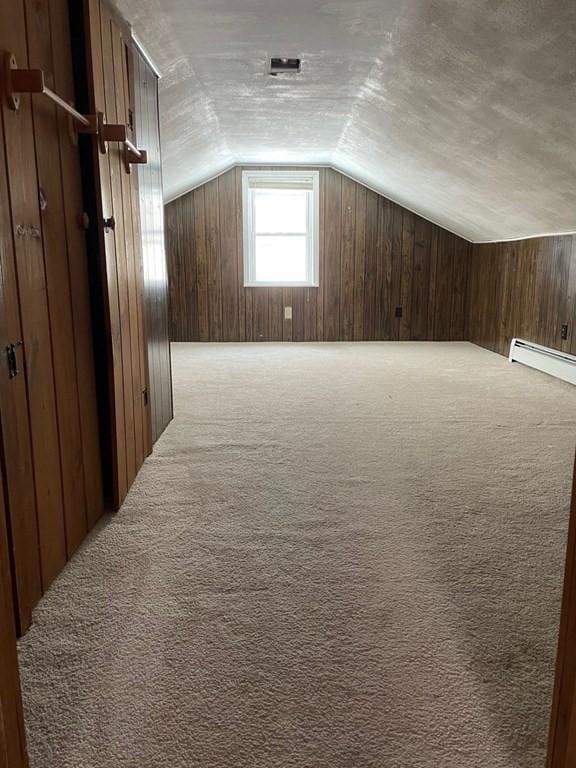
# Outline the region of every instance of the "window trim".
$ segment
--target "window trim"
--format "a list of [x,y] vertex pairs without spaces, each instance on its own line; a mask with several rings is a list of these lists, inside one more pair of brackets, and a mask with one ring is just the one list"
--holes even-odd
[[[280,169],[276,170],[243,170],[242,178],[243,259],[244,271],[243,279],[244,287],[319,287],[319,247],[320,227],[319,223],[320,213],[319,197],[320,175],[319,171]],[[256,240],[255,225],[255,207],[252,202],[250,183],[252,180],[278,182],[284,180],[293,180],[297,178],[304,178],[312,182],[312,187],[309,205],[308,215],[312,222],[307,234],[307,262],[309,277],[306,281],[271,281],[256,281],[255,276],[256,261],[255,244]]]

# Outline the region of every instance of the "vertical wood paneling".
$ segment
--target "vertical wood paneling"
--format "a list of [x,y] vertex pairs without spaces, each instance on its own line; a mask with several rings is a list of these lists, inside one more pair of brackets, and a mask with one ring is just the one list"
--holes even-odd
[[[21,314],[28,401],[30,415],[33,460],[43,589],[47,588],[66,563],[66,538],[61,470],[59,458],[59,434],[56,407],[51,330],[40,212],[38,201],[38,179],[36,171],[33,121],[30,97],[23,97],[18,112],[3,109],[6,155],[13,229],[22,233],[15,237],[15,253],[20,305],[27,310]],[[0,40],[3,49],[14,52],[21,66],[26,66],[28,61],[24,9],[22,2],[18,0],[9,6],[10,20],[0,25]]]
[[206,242],[206,260],[208,295],[209,319],[208,327],[210,339],[214,341],[222,341],[222,292],[220,246],[219,217],[219,178],[205,185]]
[[[140,225],[143,268],[142,278],[149,378],[148,379],[151,431],[151,439],[155,443],[173,417],[171,364],[169,330],[169,294],[164,236],[164,222],[158,102],[158,78],[140,52],[136,49],[132,60],[134,69],[132,80],[134,87],[134,114],[138,144],[146,149],[149,163],[138,166]],[[195,295],[187,297],[186,290],[195,291],[197,285],[196,260],[185,258],[184,248],[180,248],[179,257],[185,278],[177,287],[181,302],[185,301],[191,309],[190,314],[183,316],[179,335],[186,339],[198,326],[198,303]],[[194,198],[191,194],[186,200],[187,206],[181,222],[188,227],[186,242],[194,237]],[[180,240],[177,236],[174,246],[178,249]],[[147,385],[141,376],[140,387]],[[133,217],[137,212],[137,207],[133,206]],[[125,185],[129,178],[124,174]],[[134,260],[133,269],[138,269]],[[175,234],[182,230],[175,228]]]
[[573,768],[576,758],[576,655],[574,651],[576,644],[576,466],[575,466],[572,490],[572,499],[567,547],[567,553],[556,665],[555,685],[550,722],[550,734],[548,747],[547,768]]
[[[511,339],[517,337],[576,354],[576,336],[574,329],[576,318],[576,235],[562,237],[538,238],[510,243],[473,245],[469,274],[470,283],[468,312],[469,340],[500,354],[508,355]],[[561,337],[563,324],[568,324],[568,337],[565,341]]]
[[366,188],[360,185],[356,185],[356,204],[354,241],[354,321],[353,338],[359,339],[364,337],[364,313],[365,291],[365,264],[366,242]]
[[234,216],[236,228],[236,267],[237,283],[236,288],[238,296],[238,324],[239,338],[243,339],[246,338],[246,294],[243,283],[244,268],[243,261],[243,230],[242,207],[242,176],[241,169],[237,167],[233,170],[235,190],[234,207]]
[[[60,161],[62,169],[63,215],[66,231],[70,288],[70,299],[72,310],[78,396],[87,526],[91,528],[101,516],[103,511],[103,493],[93,335],[87,249],[85,235],[82,224],[84,210],[79,152],[69,139],[68,131],[69,125],[66,114],[58,112]],[[71,32],[69,18],[68,0],[50,0],[50,22],[52,46],[54,57],[54,82],[57,92],[70,102],[74,102],[75,86],[72,69]]]
[[356,189],[358,185],[350,179],[342,177],[341,234],[340,296],[340,332],[338,338],[344,341],[352,340],[354,336],[354,273],[355,261],[354,257],[356,220]]
[[[77,366],[74,342],[71,289],[69,271],[69,260],[77,255],[68,253],[66,223],[63,213],[64,202],[63,195],[64,184],[61,171],[59,147],[60,126],[56,106],[37,98],[33,103],[34,130],[39,190],[45,202],[41,214],[51,339],[57,364],[53,368],[56,400],[65,530],[67,557],[72,555],[86,535],[87,527],[78,388],[76,374]],[[50,31],[50,14],[48,0],[26,0],[27,34],[30,66],[43,70],[48,87],[56,89]]]
[[221,279],[220,293],[222,304],[222,341],[234,341],[239,337],[238,270],[238,264],[237,251],[238,247],[237,234],[237,225],[235,213],[236,207],[236,188],[234,171],[220,176],[217,180],[219,215],[219,233],[220,237],[219,252]]
[[[114,216],[111,176],[111,154],[100,155],[95,142],[93,148],[94,163],[99,183],[95,197],[96,215],[99,220],[99,250],[105,254],[100,276],[104,291],[104,304],[105,322],[109,330],[110,342],[106,347],[109,391],[110,453],[108,470],[110,474],[109,485],[112,506],[118,507],[128,491],[128,482],[126,456],[126,435],[124,409],[124,384],[122,350],[122,334],[116,261],[116,242],[114,230],[102,227],[102,222]],[[88,61],[91,91],[91,113],[103,112],[106,119],[102,36],[99,0],[85,0],[87,4],[87,18],[90,53]]]
[[[432,227],[430,242],[429,271],[428,317],[427,320],[427,326],[429,338],[436,338],[436,293],[438,276],[437,273],[438,251],[440,230],[436,227]],[[464,260],[465,265],[467,264],[468,252]]]
[[[135,210],[132,177],[122,168],[119,175],[120,183],[122,217],[125,228],[125,246],[126,268],[127,299],[129,338],[129,357],[127,364],[130,370],[131,394],[134,427],[134,478],[148,453],[146,446],[144,415],[143,409],[140,405],[143,393],[148,387],[147,377],[141,359],[143,334],[141,309],[142,291],[142,263],[140,257],[140,242],[139,231],[135,224]],[[128,74],[126,67],[127,51],[123,38],[116,24],[111,24],[112,49],[116,104],[116,118],[119,123],[130,126],[129,110],[130,100]],[[153,161],[154,148],[151,148]],[[127,436],[131,438],[131,433],[127,432]],[[151,208],[154,202],[150,200]]]
[[[82,223],[83,206],[78,147],[71,141],[67,117],[42,95],[22,97],[19,110],[12,111],[3,104],[0,135],[0,277],[1,281],[0,348],[16,343],[19,374],[8,380],[5,358],[0,373],[1,445],[17,606],[18,631],[27,629],[34,606],[103,511],[98,417],[85,234]],[[68,0],[0,0],[0,49],[14,52],[19,66],[42,69],[47,85],[70,101],[74,101]]]
[[252,341],[258,341],[271,340],[269,324],[269,310],[270,290],[262,291],[258,289],[251,288],[249,291],[252,297],[253,327]]
[[575,329],[576,319],[576,237],[572,237],[566,244],[567,259],[569,260],[569,273],[567,286],[565,306],[564,305],[566,321],[569,323],[569,331],[567,339],[562,342],[562,350],[576,355],[576,333]]
[[314,326],[310,326],[310,335],[319,341],[323,341],[325,337],[324,332],[324,287],[326,256],[325,258],[326,248],[325,230],[327,213],[326,210],[326,181],[327,169],[321,168],[319,172],[319,181],[320,187],[319,194],[320,198],[319,203],[319,230],[320,234],[319,253],[319,287],[315,290],[316,304],[316,331],[314,334]]
[[283,341],[283,319],[282,292],[282,288],[271,288],[269,292],[269,326],[268,337],[270,341]]
[[319,286],[324,296],[324,340],[329,341],[339,340],[341,336],[340,317],[341,295],[342,232],[342,176],[331,169],[326,169],[325,192],[324,251],[323,286]]
[[364,275],[365,290],[364,295],[364,337],[367,341],[376,339],[376,319],[378,311],[378,298],[377,269],[378,255],[377,250],[378,242],[378,195],[367,189],[366,213]]
[[[282,320],[282,341],[292,341],[294,328],[292,320],[287,320],[284,316],[283,307],[293,307],[293,292],[291,288],[281,288],[282,295],[280,308]],[[299,312],[300,318],[301,316],[301,312]]]
[[402,269],[403,261],[402,257],[403,229],[404,219],[403,210],[400,206],[392,204],[391,237],[392,268],[391,283],[391,295],[390,299],[391,307],[391,340],[400,340],[400,326],[402,321],[401,317],[396,316],[396,308],[400,308],[403,313],[401,290],[402,288]]
[[467,292],[468,270],[470,250],[468,246],[463,248],[461,246],[461,241],[456,236],[451,235],[453,247],[453,266],[451,315],[450,334],[450,338],[454,340],[463,340],[468,338],[467,299]]
[[9,549],[5,522],[6,518],[3,478],[0,474],[0,767],[5,768],[25,768],[28,764],[26,753],[25,734],[20,687],[16,641],[16,629],[14,621],[13,591],[9,565]]
[[[469,244],[329,168],[320,168],[320,288],[243,288],[243,228],[241,202],[242,168],[238,167],[166,206],[167,244],[171,305],[171,338],[175,340],[284,341],[435,339],[462,339],[465,335]],[[284,307],[292,306],[293,321],[284,319]],[[401,308],[402,318],[396,315],[396,308]]]
[[[42,582],[36,509],[35,485],[33,481],[33,460],[26,379],[22,372],[11,380],[5,373],[7,360],[3,353],[0,380],[1,431],[3,454],[5,461],[4,473],[11,528],[11,548],[14,559],[15,583],[20,631],[30,625],[32,610],[42,595]],[[0,119],[0,349],[4,351],[10,344],[23,339],[13,237],[14,227],[11,217],[7,179],[3,120]],[[22,367],[23,357],[21,347],[18,351],[18,362]],[[3,33],[0,27],[0,39]]]
[[[159,129],[148,139],[150,171],[160,177],[159,181],[147,188],[139,195],[138,173],[131,173],[130,178],[132,183],[128,184],[128,202],[124,202],[124,215],[131,226],[127,236],[133,241],[133,265],[129,275],[136,301],[132,303],[134,314],[131,325],[138,337],[132,339],[132,348],[136,347],[137,355],[133,355],[134,367],[133,393],[135,408],[142,425],[141,436],[142,444],[137,443],[137,472],[144,460],[152,451],[153,441],[151,415],[150,382],[148,352],[149,344],[155,345],[156,324],[152,322],[153,332],[149,338],[146,327],[145,308],[145,286],[141,216],[143,210],[150,208],[154,231],[162,234],[159,239],[163,241],[163,213]],[[132,79],[134,67],[131,44],[131,31],[122,24],[122,36],[116,31],[116,39],[120,41],[121,58],[116,67],[116,76],[122,78],[122,88],[124,92],[124,112],[129,138],[137,144],[134,123],[147,113],[150,124],[150,111],[154,110],[156,120],[158,120],[156,99],[141,100],[142,115],[136,114]],[[162,375],[160,389],[164,390],[167,376]],[[163,304],[168,300],[161,291],[159,303]],[[172,394],[170,381],[169,399],[171,412]],[[164,264],[166,259],[159,259],[154,264]],[[126,174],[122,179],[125,184],[128,180]],[[166,355],[160,357],[166,365]],[[154,265],[151,272],[157,274]],[[158,274],[158,283],[163,282]],[[150,285],[147,278],[146,286]]]
[[451,339],[452,304],[454,270],[454,246],[453,237],[450,233],[442,231],[439,236],[438,247],[436,293],[436,312],[435,337],[440,341],[446,341]]
[[[429,313],[431,253],[432,233],[431,234],[432,224],[422,219],[417,219],[415,229],[412,281],[412,292],[410,304],[412,308],[412,318],[410,335],[413,340],[423,340],[429,337],[428,318]],[[459,286],[455,285],[454,289],[455,293]]]
[[379,213],[379,232],[378,236],[379,246],[379,272],[378,319],[379,331],[377,335],[379,339],[390,339],[392,335],[392,317],[394,312],[391,299],[393,264],[392,241],[392,223],[393,207],[392,203],[384,198],[380,198]]
[[411,327],[412,317],[414,313],[411,300],[414,259],[414,247],[416,216],[409,211],[403,210],[402,250],[401,295],[402,316],[400,320],[399,336],[400,340],[409,340],[411,337]]
[[[155,227],[160,220],[154,210],[153,200],[138,200],[138,173],[128,174],[124,164],[123,148],[120,144],[109,142],[106,154],[99,153],[95,142],[93,156],[97,179],[95,194],[99,228],[100,248],[105,254],[101,279],[105,288],[105,321],[109,329],[106,349],[109,387],[109,419],[111,440],[107,452],[111,505],[116,508],[120,506],[144,459],[151,449],[151,423],[149,402],[145,394],[149,391],[148,354],[143,303],[143,273],[140,214]],[[106,122],[127,125],[130,134],[128,109],[132,99],[129,82],[128,61],[133,56],[127,45],[131,37],[121,21],[101,0],[85,0],[87,11],[87,32],[90,45],[88,61],[88,83],[91,112],[103,112]],[[114,217],[114,228],[104,228],[104,219]],[[152,144],[151,155],[153,160],[155,150]]]
[[[115,250],[115,266],[119,312],[119,324],[123,387],[124,443],[126,466],[127,487],[130,487],[136,475],[136,452],[135,405],[132,394],[133,390],[132,341],[134,331],[130,307],[130,280],[127,251],[130,234],[128,218],[124,214],[124,203],[122,193],[123,158],[120,146],[116,144],[108,144],[110,170],[112,211],[115,222],[114,232]],[[106,121],[114,124],[122,122],[122,115],[117,112],[116,94],[120,84],[116,82],[117,72],[113,51],[113,38],[115,34],[115,25],[105,4],[100,5],[105,114]]]

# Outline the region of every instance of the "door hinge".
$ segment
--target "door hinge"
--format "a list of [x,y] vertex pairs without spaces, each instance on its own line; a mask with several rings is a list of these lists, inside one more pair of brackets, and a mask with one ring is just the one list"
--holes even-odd
[[146,388],[145,387],[142,391],[143,396],[144,400],[144,405],[147,406],[149,401],[148,393],[148,389]]
[[113,216],[106,218],[104,218],[103,223],[104,230],[107,234],[108,233],[115,230],[115,220]]
[[17,358],[16,349],[22,345],[22,341],[17,341],[6,346],[5,349],[7,361],[8,373],[8,378],[11,379],[16,377],[19,373],[18,366],[18,362]]

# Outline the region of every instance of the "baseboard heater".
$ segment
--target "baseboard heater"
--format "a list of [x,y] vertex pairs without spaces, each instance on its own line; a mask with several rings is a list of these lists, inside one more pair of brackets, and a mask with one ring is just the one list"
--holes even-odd
[[509,358],[509,362],[518,362],[541,371],[570,383],[576,385],[576,356],[517,338],[514,338],[511,344]]

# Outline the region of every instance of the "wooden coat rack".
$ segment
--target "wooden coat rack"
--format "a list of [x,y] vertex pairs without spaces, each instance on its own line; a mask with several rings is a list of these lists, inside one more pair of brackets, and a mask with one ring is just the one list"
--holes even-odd
[[12,110],[18,110],[20,105],[20,94],[41,94],[46,96],[58,107],[64,110],[68,114],[70,136],[73,143],[77,143],[77,135],[80,133],[93,135],[98,137],[100,152],[107,153],[107,142],[122,143],[124,150],[124,163],[126,171],[130,173],[132,164],[147,164],[147,154],[145,150],[137,148],[129,139],[127,126],[122,124],[106,124],[102,112],[95,115],[84,115],[77,111],[74,106],[63,99],[46,85],[43,71],[38,69],[18,68],[15,56],[11,53],[6,53],[4,64],[4,90],[7,107]]

